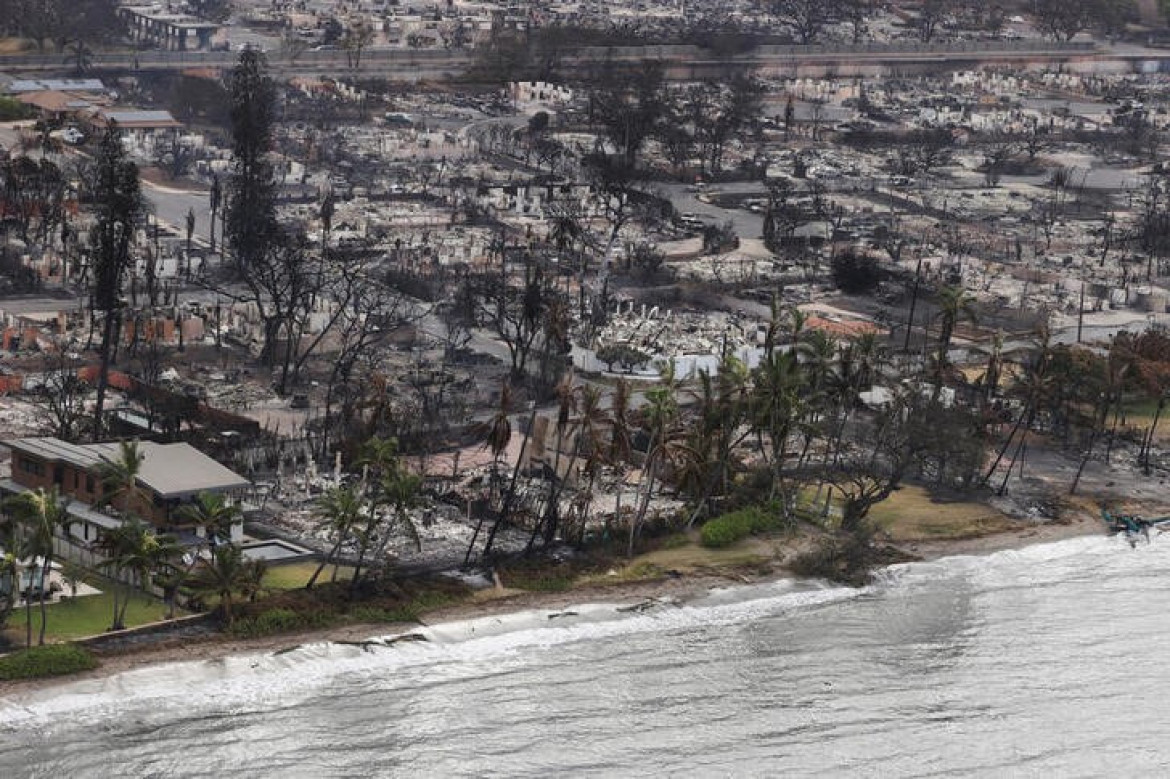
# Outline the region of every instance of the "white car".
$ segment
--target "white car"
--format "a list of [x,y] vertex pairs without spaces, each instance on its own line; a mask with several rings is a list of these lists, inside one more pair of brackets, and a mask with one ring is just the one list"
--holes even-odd
[[62,140],[72,145],[77,145],[83,142],[85,138],[84,134],[74,127],[70,127],[61,132],[61,136]]

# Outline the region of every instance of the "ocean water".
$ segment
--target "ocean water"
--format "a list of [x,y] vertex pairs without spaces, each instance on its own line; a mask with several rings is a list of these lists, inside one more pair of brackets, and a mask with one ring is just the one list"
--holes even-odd
[[0,695],[0,778],[28,777],[641,776],[1170,776],[1170,619],[1170,535],[1132,550],[1120,539],[1090,537],[980,557],[960,557],[887,569],[873,586],[860,590],[786,582],[718,591],[703,600],[630,611],[599,603],[418,629],[429,641],[373,648],[316,644],[278,655],[160,666],[31,693]]

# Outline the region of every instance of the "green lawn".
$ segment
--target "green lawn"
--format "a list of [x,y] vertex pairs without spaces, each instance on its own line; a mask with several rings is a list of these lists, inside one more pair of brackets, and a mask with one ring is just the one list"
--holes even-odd
[[[1144,433],[1152,423],[1157,410],[1157,401],[1150,400],[1140,402],[1124,404],[1123,409],[1126,425]],[[1170,441],[1170,407],[1163,408],[1156,433],[1156,439],[1163,442]]]
[[870,518],[881,527],[896,541],[932,540],[970,538],[988,535],[1007,530],[1014,526],[1009,519],[996,509],[978,502],[962,501],[935,501],[925,489],[915,486],[905,486],[871,509]]
[[[263,581],[264,587],[275,590],[290,590],[304,587],[312,576],[319,564],[315,560],[281,565],[271,566],[267,569]],[[338,580],[348,580],[352,574],[352,568],[347,566],[340,566],[338,573]],[[317,582],[328,582],[332,579],[333,570],[331,566],[324,569]]]
[[[1014,526],[1008,518],[996,509],[981,503],[972,501],[936,501],[927,490],[918,486],[905,485],[891,494],[887,499],[873,506],[867,517],[896,541],[914,541],[971,538],[989,535],[1010,529]],[[813,506],[814,488],[808,487],[802,489],[797,505],[799,509],[815,512],[819,518],[824,499],[823,491],[818,505]],[[834,523],[840,518],[840,493],[834,489],[830,517]]]
[[[98,595],[83,596],[47,606],[48,618],[46,640],[70,640],[103,633],[110,627],[113,614],[113,592],[106,591]],[[162,602],[138,593],[133,593],[124,620],[129,628],[166,619],[167,607]],[[10,617],[7,634],[15,640],[23,641],[26,626],[25,611],[23,606]],[[34,642],[40,627],[39,606],[34,604],[32,614]],[[188,613],[177,608],[174,616],[184,616]]]

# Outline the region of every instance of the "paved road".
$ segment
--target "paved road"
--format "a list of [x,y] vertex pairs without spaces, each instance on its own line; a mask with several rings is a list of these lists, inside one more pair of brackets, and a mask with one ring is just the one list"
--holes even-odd
[[[1043,59],[1058,61],[1091,57],[1110,59],[1167,59],[1170,53],[1153,50],[1124,50],[1100,49],[1089,43],[1060,44],[1039,40],[1018,41],[976,41],[931,45],[906,42],[887,44],[787,46],[762,46],[737,57],[721,57],[693,46],[660,46],[592,47],[566,51],[563,60],[566,68],[583,67],[593,63],[612,61],[640,62],[649,59],[660,59],[682,68],[727,67],[753,68],[808,63],[863,62],[867,63],[929,61],[944,63],[948,61]],[[476,53],[468,50],[418,50],[388,49],[368,49],[363,53],[359,70],[368,73],[378,73],[408,80],[418,80],[465,72],[475,61]],[[157,70],[179,70],[193,67],[228,68],[235,64],[239,52],[201,52],[128,51],[95,53],[90,60],[94,69]],[[278,50],[266,53],[274,71],[285,74],[340,74],[351,70],[344,51],[306,51],[293,57]],[[69,69],[57,55],[11,55],[0,57],[0,72],[60,72]]]
[[[720,225],[727,221],[731,221],[739,237],[748,239],[761,238],[763,234],[763,215],[754,213],[738,208],[726,209],[719,206],[701,201],[697,197],[697,193],[690,191],[689,185],[679,184],[661,184],[656,186],[672,203],[678,213],[692,213],[707,223]],[[708,189],[725,194],[761,195],[766,194],[766,187],[760,182],[736,182],[725,184],[713,184]]]
[[206,192],[192,192],[154,184],[143,182],[143,192],[151,206],[156,217],[185,234],[187,214],[191,210],[195,211],[196,219],[194,234],[197,241],[210,242],[210,219],[209,196]]

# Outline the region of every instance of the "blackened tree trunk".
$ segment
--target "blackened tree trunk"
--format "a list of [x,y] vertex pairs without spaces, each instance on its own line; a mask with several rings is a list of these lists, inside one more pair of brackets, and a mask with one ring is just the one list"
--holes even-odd
[[120,315],[122,286],[126,270],[131,262],[131,249],[137,225],[144,211],[137,166],[127,160],[118,127],[113,122],[102,140],[98,151],[95,194],[95,222],[91,234],[94,272],[93,307],[104,314],[97,401],[95,405],[93,435],[95,441],[100,440],[103,431],[102,420],[111,354],[115,346],[118,320]]
[[98,441],[102,438],[104,405],[108,384],[109,368],[111,359],[112,343],[115,337],[115,319],[119,312],[115,311],[106,311],[104,319],[100,347],[100,364],[97,378],[96,397],[93,427],[93,440]]

